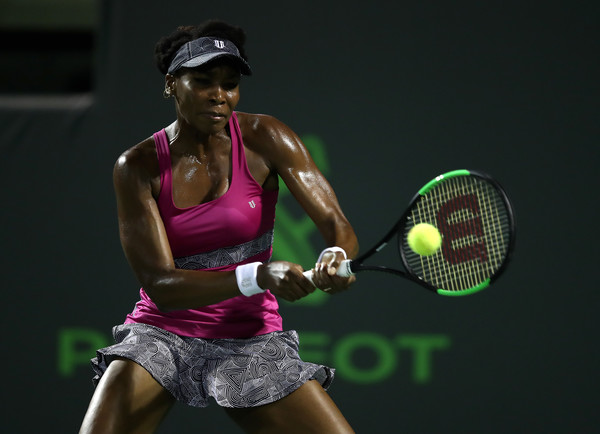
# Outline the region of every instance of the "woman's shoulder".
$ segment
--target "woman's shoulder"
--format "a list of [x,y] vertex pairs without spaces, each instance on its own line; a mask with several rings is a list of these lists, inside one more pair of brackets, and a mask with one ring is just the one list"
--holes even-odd
[[142,175],[144,174],[152,176],[158,171],[158,163],[156,147],[153,137],[150,136],[133,146],[124,151],[118,158],[114,167],[115,172],[126,172],[130,174],[135,173]]
[[249,132],[258,133],[277,128],[281,123],[278,119],[273,116],[265,114],[250,113],[244,112],[236,112],[237,117],[240,127],[243,132]]
[[252,147],[255,145],[262,146],[275,143],[280,142],[282,137],[293,134],[293,131],[285,124],[274,116],[263,114],[236,112],[245,145]]

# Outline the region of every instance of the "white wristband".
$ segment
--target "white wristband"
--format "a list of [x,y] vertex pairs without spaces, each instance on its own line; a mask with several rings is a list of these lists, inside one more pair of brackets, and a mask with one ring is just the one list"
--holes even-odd
[[320,263],[323,257],[326,252],[339,252],[343,253],[344,257],[344,259],[347,259],[347,255],[345,251],[341,247],[333,246],[334,247],[329,247],[323,250],[320,255],[317,261],[317,263]]
[[259,287],[257,281],[257,270],[258,266],[262,264],[261,262],[255,262],[238,266],[235,270],[236,278],[239,290],[244,295],[248,297],[257,294],[265,292],[265,290]]

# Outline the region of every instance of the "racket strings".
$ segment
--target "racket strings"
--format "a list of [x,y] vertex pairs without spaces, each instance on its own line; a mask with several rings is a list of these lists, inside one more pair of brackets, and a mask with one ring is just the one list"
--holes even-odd
[[[501,267],[507,255],[510,233],[510,219],[503,199],[494,186],[483,180],[470,176],[458,176],[439,183],[418,201],[413,208],[400,244],[404,252],[407,267],[422,280],[436,287],[452,291],[459,291],[475,287],[490,279],[493,274]],[[419,223],[430,223],[437,227],[443,238],[441,250],[430,256],[421,256],[414,253],[407,245],[406,236],[411,227]]]

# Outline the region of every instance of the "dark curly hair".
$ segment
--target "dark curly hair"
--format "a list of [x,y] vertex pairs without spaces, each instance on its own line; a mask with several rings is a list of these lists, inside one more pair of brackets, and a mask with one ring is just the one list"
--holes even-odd
[[234,43],[238,49],[243,59],[248,60],[244,47],[246,39],[245,31],[240,27],[232,25],[220,20],[211,19],[199,25],[189,26],[180,26],[174,31],[170,35],[162,37],[156,44],[154,57],[156,66],[162,74],[167,74],[170,65],[176,53],[181,46],[187,42],[205,36],[212,36],[226,39]]

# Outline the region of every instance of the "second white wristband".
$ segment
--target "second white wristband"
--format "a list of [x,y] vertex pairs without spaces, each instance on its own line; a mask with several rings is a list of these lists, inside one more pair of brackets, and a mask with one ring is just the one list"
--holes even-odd
[[342,247],[332,246],[334,247],[329,247],[323,250],[320,255],[317,261],[317,263],[321,262],[322,259],[325,253],[330,252],[340,252],[344,255],[344,259],[347,259],[347,255],[344,249],[340,248]]

